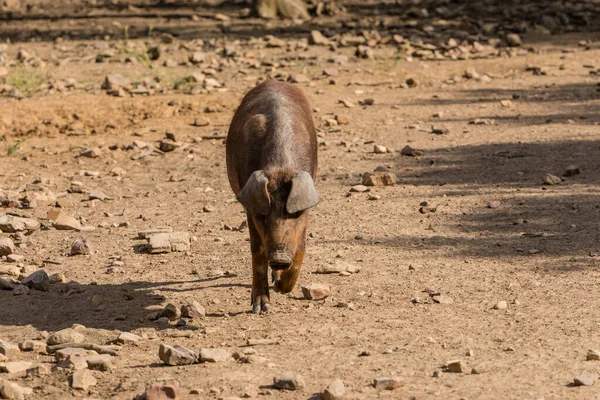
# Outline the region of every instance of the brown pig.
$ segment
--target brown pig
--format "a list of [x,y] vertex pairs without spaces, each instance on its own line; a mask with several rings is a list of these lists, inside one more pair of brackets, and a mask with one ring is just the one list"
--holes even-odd
[[268,268],[271,268],[275,292],[290,293],[296,284],[304,257],[308,209],[316,205],[319,200],[313,181],[317,171],[317,140],[310,107],[303,93],[293,85],[269,79],[248,92],[237,109],[230,126],[226,143],[226,158],[228,178],[232,189],[246,211],[251,244],[253,277],[251,301],[254,313],[267,312],[271,309],[268,282]]

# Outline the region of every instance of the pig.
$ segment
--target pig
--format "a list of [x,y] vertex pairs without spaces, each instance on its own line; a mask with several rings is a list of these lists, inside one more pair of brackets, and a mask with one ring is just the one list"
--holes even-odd
[[273,80],[268,80],[249,91],[234,114],[226,141],[226,159],[228,178],[233,191],[246,212],[252,258],[253,279],[252,283],[251,306],[254,313],[265,313],[271,310],[268,275],[270,267],[274,292],[288,293],[293,290],[298,279],[305,252],[308,211],[320,201],[314,183],[317,171],[317,139],[310,106],[302,91],[293,85]]

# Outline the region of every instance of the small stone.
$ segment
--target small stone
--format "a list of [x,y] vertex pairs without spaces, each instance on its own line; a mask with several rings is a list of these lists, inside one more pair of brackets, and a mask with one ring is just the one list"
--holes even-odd
[[353,102],[351,100],[347,99],[341,99],[340,98],[339,103],[341,103],[347,108],[353,108],[355,106]]
[[16,383],[4,380],[0,380],[0,394],[3,399],[18,400],[24,400],[25,398],[26,392],[30,392],[20,386]]
[[204,307],[200,303],[196,301],[192,301],[191,303],[187,303],[181,306],[181,316],[185,318],[200,318],[205,317],[206,311]]
[[176,381],[167,381],[163,384],[159,383],[151,384],[146,390],[143,398],[146,400],[176,400],[180,399],[181,393],[181,388],[180,384]]
[[450,305],[448,304],[453,304],[454,300],[451,297],[443,295],[436,295],[432,297],[432,298],[435,303],[441,304],[445,304]]
[[104,372],[112,370],[112,356],[107,354],[99,354],[97,355],[92,355],[85,358],[85,360],[87,363],[88,369],[93,370],[102,371]]
[[74,389],[87,391],[91,386],[95,386],[98,382],[91,371],[86,369],[75,371],[71,377],[71,387]]
[[522,43],[521,37],[518,34],[512,33],[506,35],[506,41],[509,47],[517,47],[521,45]]
[[363,174],[362,180],[362,184],[366,186],[388,186],[396,184],[396,177],[393,173],[389,172],[367,172]]
[[52,225],[55,229],[60,230],[81,230],[81,225],[79,221],[73,217],[67,214],[60,210],[50,210],[48,213],[48,218],[52,221]]
[[15,361],[11,362],[6,362],[0,363],[0,372],[3,372],[13,374],[24,372],[29,368],[30,368],[32,364],[31,362],[19,361]]
[[177,320],[181,318],[181,313],[178,307],[173,304],[169,303],[164,308],[161,312],[158,318],[162,317],[167,317],[170,321]]
[[207,118],[202,116],[200,117],[195,118],[194,123],[191,125],[198,127],[202,127],[210,125],[211,121]]
[[464,373],[466,372],[466,368],[462,361],[460,360],[452,360],[454,361],[449,361],[446,366],[446,368],[448,372],[457,373]]
[[495,209],[500,207],[501,203],[500,201],[495,200],[487,203],[487,207],[491,209]]
[[181,144],[172,140],[168,139],[162,139],[159,143],[159,149],[164,152],[170,152],[181,146]]
[[346,262],[341,260],[336,260],[335,264],[326,264],[318,267],[315,273],[324,274],[330,274],[346,272],[351,273],[356,273],[360,272],[361,268],[355,265]]
[[94,247],[89,239],[85,238],[86,239],[79,239],[74,242],[71,246],[69,256],[81,255],[91,255],[95,253]]
[[340,379],[336,379],[328,385],[323,392],[322,395],[323,400],[340,400],[344,398],[345,394],[345,387],[343,381]]
[[374,145],[373,153],[378,154],[384,154],[388,152],[388,151],[386,147],[381,145]]
[[55,345],[69,343],[83,343],[85,340],[85,336],[81,333],[72,328],[67,328],[56,332],[48,337],[47,342],[48,345]]
[[49,279],[51,284],[66,283],[67,280],[65,275],[61,272],[58,272],[51,275],[50,275]]
[[206,58],[206,53],[202,52],[193,52],[189,57],[189,61],[194,64],[199,64],[204,62]]
[[571,165],[567,167],[563,175],[563,176],[567,177],[571,177],[580,174],[580,170],[578,166],[574,165]]
[[4,355],[8,358],[12,358],[17,356],[20,352],[19,346],[3,340],[0,340],[0,354]]
[[476,79],[476,80],[480,78],[480,74],[473,68],[467,68],[469,69],[465,70],[464,77],[468,79]]
[[423,150],[421,150],[415,149],[408,145],[407,145],[400,151],[401,155],[406,156],[420,156],[424,154]]
[[592,349],[589,349],[586,358],[588,360],[600,360],[600,351]]
[[228,350],[219,348],[203,348],[200,352],[200,361],[203,362],[217,363],[218,362],[224,362],[228,361],[232,359],[232,354]]
[[87,369],[88,367],[87,361],[84,357],[85,352],[81,354],[72,354],[67,357],[61,364],[61,366],[65,366],[67,368],[74,370],[80,370]]
[[288,81],[292,83],[306,83],[310,82],[310,78],[308,76],[301,74],[292,74],[288,77]]
[[20,344],[20,350],[24,352],[34,352],[32,351],[41,352],[45,352],[46,350],[46,343],[42,341],[30,340],[26,340]]
[[508,308],[508,305],[506,301],[499,301],[499,302],[495,304],[493,308],[497,310],[503,310]]
[[148,238],[147,250],[152,254],[159,253],[177,252],[190,251],[190,236],[188,232],[174,232],[170,233],[161,233],[150,235]]
[[24,261],[25,260],[25,256],[13,254],[11,254],[7,256],[7,262],[14,263],[19,263]]
[[364,185],[355,185],[350,188],[350,192],[354,192],[359,193],[367,192],[371,189]]
[[330,44],[330,40],[325,37],[320,31],[316,30],[313,30],[310,32],[309,43],[313,45],[318,45],[327,46]]
[[38,220],[31,218],[25,218],[8,215],[2,215],[0,218],[0,231],[7,233],[14,233],[22,231],[34,231],[40,228],[40,224]]
[[485,373],[489,371],[489,365],[484,363],[476,366],[472,368],[471,373],[472,374],[481,374]]
[[84,368],[87,368],[87,363],[85,363],[84,356],[89,355],[89,352],[85,349],[73,347],[62,348],[58,350],[54,353],[54,357],[57,362],[65,361],[72,356],[78,356],[82,359],[84,364]]
[[0,257],[2,256],[6,256],[12,254],[15,250],[15,246],[13,242],[10,238],[0,238]]
[[104,90],[113,91],[122,88],[128,88],[130,85],[130,80],[120,74],[112,74],[106,76],[102,88]]
[[50,281],[49,277],[46,272],[42,268],[32,273],[23,280],[22,284],[28,287],[28,288],[45,292],[49,290],[50,285]]
[[590,386],[594,385],[597,381],[598,380],[598,376],[593,374],[584,374],[582,375],[576,376],[574,379],[574,385],[577,386]]
[[511,100],[507,100],[505,99],[500,101],[501,106],[507,108],[512,107],[513,104]]
[[303,378],[300,374],[294,372],[288,371],[280,374],[274,377],[274,385],[277,389],[284,390],[293,390],[291,391],[302,390],[305,386],[305,382]]
[[120,344],[133,343],[138,343],[142,338],[139,336],[129,332],[121,332],[116,340],[116,342]]
[[53,372],[45,365],[43,364],[37,364],[27,369],[26,374],[27,377],[39,377],[49,375]]
[[335,119],[339,125],[344,125],[349,124],[351,120],[349,116],[344,114],[339,114],[335,116]]
[[558,184],[562,182],[562,180],[561,178],[551,174],[545,174],[542,178],[543,183],[549,185],[554,185]]
[[159,357],[165,364],[173,366],[178,365],[187,365],[195,363],[197,359],[196,353],[193,351],[181,346],[169,346],[162,343],[159,348]]
[[391,377],[381,377],[375,378],[374,382],[374,386],[376,389],[387,390],[393,390],[399,388],[404,385],[405,381],[404,377],[396,376]]
[[312,300],[321,300],[326,298],[330,295],[331,291],[330,286],[325,284],[315,283],[311,283],[301,287],[305,299]]

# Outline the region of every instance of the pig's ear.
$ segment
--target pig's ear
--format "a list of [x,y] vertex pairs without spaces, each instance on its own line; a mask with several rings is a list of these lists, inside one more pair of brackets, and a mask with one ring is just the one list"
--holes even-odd
[[299,171],[294,173],[292,180],[292,187],[286,203],[286,209],[289,214],[293,214],[310,208],[316,205],[319,201],[319,197],[316,191],[312,177],[307,171]]
[[262,215],[267,215],[270,213],[271,203],[267,185],[268,187],[268,179],[263,171],[258,171],[252,172],[252,174],[243,188],[237,197],[239,201],[245,208]]

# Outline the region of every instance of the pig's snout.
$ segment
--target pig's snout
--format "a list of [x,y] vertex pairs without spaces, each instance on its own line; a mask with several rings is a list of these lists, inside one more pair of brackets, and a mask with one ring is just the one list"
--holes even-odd
[[282,250],[276,250],[271,252],[269,256],[269,265],[274,271],[281,270],[285,270],[289,269],[292,263],[292,255],[288,251]]

